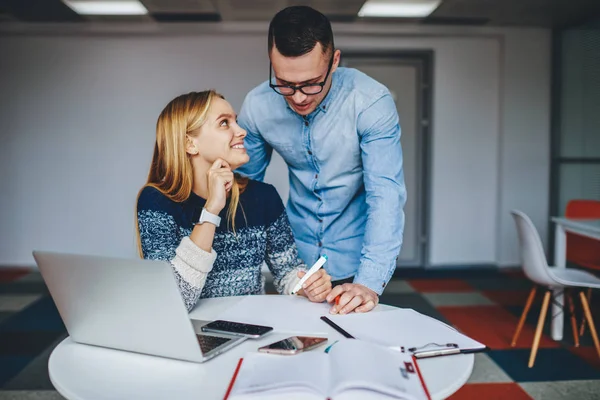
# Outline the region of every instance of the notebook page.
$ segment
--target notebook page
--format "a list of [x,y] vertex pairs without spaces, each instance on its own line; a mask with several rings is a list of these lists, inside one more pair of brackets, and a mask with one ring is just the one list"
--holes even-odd
[[415,371],[403,373],[401,368],[405,368],[405,361],[413,362],[407,355],[391,349],[359,340],[347,339],[334,344],[328,354],[331,356],[331,380],[332,388],[330,392],[333,398],[337,398],[345,392],[350,396],[351,389],[360,390],[365,389],[397,399],[405,399],[426,398],[422,389],[419,378]]
[[256,393],[260,396],[261,392],[269,391],[293,393],[303,389],[309,389],[316,394],[322,393],[324,395],[328,387],[329,369],[327,353],[319,352],[307,352],[291,356],[277,355],[258,353],[250,353],[246,354],[234,385],[232,394],[232,398],[243,394]]
[[[406,349],[414,347],[420,348],[431,343],[441,344],[444,348],[447,343],[455,343],[462,349],[484,349],[485,345],[467,336],[438,320],[419,313],[411,309],[396,309],[382,313],[367,313],[329,316],[329,318],[356,338],[390,347],[404,346]],[[439,346],[432,345],[424,348],[424,350],[435,348]]]

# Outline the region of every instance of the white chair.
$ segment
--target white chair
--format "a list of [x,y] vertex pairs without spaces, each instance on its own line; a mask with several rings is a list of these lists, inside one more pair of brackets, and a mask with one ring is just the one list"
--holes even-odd
[[[591,288],[600,289],[600,279],[585,271],[571,268],[556,268],[548,265],[539,235],[535,227],[527,215],[522,212],[514,210],[511,212],[516,224],[520,246],[520,256],[524,273],[535,284],[530,293],[511,344],[514,348],[536,293],[538,285],[545,288],[545,292],[541,310],[535,334],[529,361],[529,368],[533,367],[537,352],[551,295],[553,289],[562,288],[580,288],[579,293],[585,317],[588,322],[597,353],[600,358],[600,345],[587,299],[583,289]],[[577,325],[574,314],[574,304],[570,292],[565,291],[566,297],[569,304],[573,334],[576,348],[579,346],[579,336],[577,330]]]

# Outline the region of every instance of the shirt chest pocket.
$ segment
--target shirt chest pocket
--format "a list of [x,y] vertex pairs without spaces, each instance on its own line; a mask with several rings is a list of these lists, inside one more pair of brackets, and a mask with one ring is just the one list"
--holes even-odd
[[330,164],[335,165],[345,165],[346,168],[351,169],[355,166],[360,164],[361,157],[360,138],[353,120],[351,119],[343,120],[337,119],[329,123],[319,127],[314,133],[313,138],[313,144],[318,159],[326,161]]

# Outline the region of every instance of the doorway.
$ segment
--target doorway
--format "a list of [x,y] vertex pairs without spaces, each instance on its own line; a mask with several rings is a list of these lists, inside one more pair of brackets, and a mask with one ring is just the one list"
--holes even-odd
[[433,51],[387,52],[359,52],[342,50],[341,66],[355,68],[363,72],[386,86],[390,91],[397,107],[402,134],[401,141],[403,152],[403,168],[408,197],[404,210],[405,214],[405,224],[402,248],[397,260],[397,268],[416,267],[424,267],[428,266],[427,251],[428,242],[429,191],[429,169],[430,140],[432,125],[432,101]]

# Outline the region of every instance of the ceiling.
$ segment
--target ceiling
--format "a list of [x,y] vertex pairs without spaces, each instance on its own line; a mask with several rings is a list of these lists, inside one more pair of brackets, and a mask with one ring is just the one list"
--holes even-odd
[[[59,0],[0,0],[0,23],[9,21],[34,23],[53,22],[79,22],[88,23],[100,20],[138,20],[142,22],[204,22],[227,21],[269,21],[276,11],[290,5],[309,5],[326,14],[334,22],[350,22],[362,20],[357,14],[365,0],[173,0],[140,0],[149,11],[150,15],[142,17],[84,17],[77,14]],[[429,17],[419,20],[382,20],[391,23],[454,25],[480,25],[537,27],[558,28],[575,26],[600,17],[600,0],[443,0],[441,5]]]

